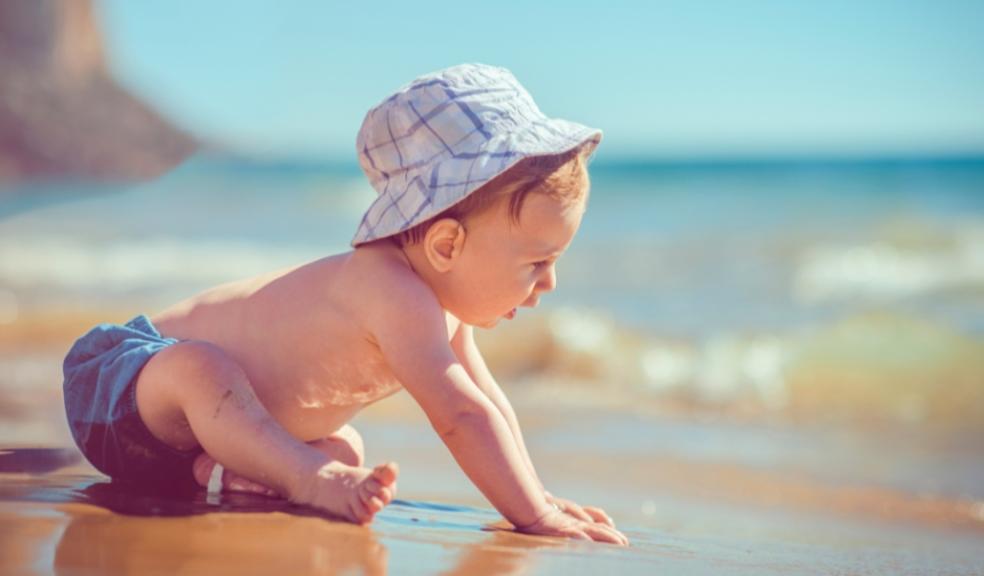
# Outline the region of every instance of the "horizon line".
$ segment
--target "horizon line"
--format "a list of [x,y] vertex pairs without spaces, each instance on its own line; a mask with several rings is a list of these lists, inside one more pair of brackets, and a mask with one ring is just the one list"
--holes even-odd
[[[984,163],[984,150],[962,151],[933,151],[846,153],[839,154],[827,152],[808,153],[804,152],[727,154],[722,153],[694,154],[687,155],[651,153],[610,153],[593,157],[590,161],[591,167],[603,168],[614,167],[625,168],[651,166],[706,166],[779,165],[795,164],[808,165],[893,164],[969,164]],[[221,162],[249,163],[258,166],[294,166],[298,168],[333,167],[337,168],[350,167],[358,169],[358,160],[353,156],[347,158],[339,154],[328,154],[320,155],[309,153],[285,154],[258,154],[232,150],[203,149],[189,157],[186,162],[196,157]]]

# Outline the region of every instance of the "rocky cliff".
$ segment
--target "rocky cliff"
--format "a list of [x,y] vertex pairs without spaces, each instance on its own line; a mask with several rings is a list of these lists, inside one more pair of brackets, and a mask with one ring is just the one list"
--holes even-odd
[[0,182],[45,179],[133,180],[153,177],[176,165],[197,147],[194,139],[171,125],[157,113],[117,84],[108,72],[102,39],[91,0],[0,0]]

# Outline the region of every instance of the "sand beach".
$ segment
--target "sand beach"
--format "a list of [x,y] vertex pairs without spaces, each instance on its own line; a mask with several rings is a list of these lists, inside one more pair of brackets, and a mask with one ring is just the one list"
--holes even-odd
[[[984,495],[980,491],[981,446],[976,441],[934,443],[903,429],[833,432],[825,428],[675,414],[643,404],[598,410],[519,389],[513,396],[541,475],[555,493],[606,508],[633,543],[628,549],[515,534],[467,480],[404,393],[361,414],[354,423],[366,440],[369,461],[393,459],[401,463],[400,495],[368,528],[350,525],[276,499],[238,493],[209,497],[204,491],[165,494],[112,483],[80,458],[51,404],[5,421],[0,442],[0,568],[3,574],[270,574],[560,574],[983,574],[984,569]],[[39,433],[38,422],[54,422]]]
[[[984,504],[911,492],[856,478],[824,479],[799,470],[712,458],[581,448],[575,429],[589,423],[592,430],[615,443],[623,416],[584,419],[577,425],[544,426],[531,434],[531,444],[545,478],[557,492],[606,507],[633,543],[627,550],[601,544],[563,541],[515,534],[476,493],[423,423],[362,419],[371,457],[397,457],[403,468],[399,498],[368,527],[351,526],[267,497],[233,494],[210,499],[204,494],[155,494],[111,484],[68,449],[4,450],[0,455],[0,570],[6,574],[212,574],[219,572],[258,574],[286,571],[292,574],[591,574],[614,572],[621,574],[981,574],[984,567]],[[687,424],[663,422],[659,431],[686,430]],[[740,426],[721,435],[742,434]]]

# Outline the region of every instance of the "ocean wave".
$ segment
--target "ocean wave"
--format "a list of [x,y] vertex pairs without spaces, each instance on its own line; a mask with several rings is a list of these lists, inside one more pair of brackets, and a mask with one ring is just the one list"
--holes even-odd
[[235,240],[184,240],[167,237],[108,242],[86,241],[76,237],[47,234],[36,237],[20,237],[15,241],[0,241],[0,285],[15,289],[43,286],[69,290],[97,288],[112,293],[156,289],[164,286],[191,285],[204,287],[320,258],[333,250],[324,247],[297,245],[278,246],[274,244]]
[[494,331],[481,333],[480,344],[492,370],[507,382],[523,382],[525,387],[548,386],[553,394],[566,394],[589,403],[618,399],[624,405],[639,400],[682,402],[694,409],[778,415],[797,419],[863,422],[888,421],[954,426],[976,426],[984,421],[984,342],[939,324],[911,316],[888,313],[860,314],[808,330],[769,334],[720,334],[700,340],[661,338],[623,329],[603,313],[570,309],[525,317]]
[[798,301],[808,304],[817,304],[836,300],[861,299],[894,299],[922,295],[946,290],[963,288],[984,291],[984,224],[956,229],[942,240],[941,245],[908,247],[881,240],[874,242],[849,245],[829,244],[812,247],[803,255],[795,275],[794,294]]
[[[477,332],[478,343],[490,368],[511,394],[523,394],[525,400],[540,398],[553,404],[618,409],[682,410],[695,414],[728,414],[743,418],[782,418],[811,422],[877,423],[890,422],[949,428],[980,428],[984,420],[984,342],[943,325],[909,315],[883,312],[853,315],[831,323],[790,332],[720,333],[708,338],[670,338],[628,329],[601,311],[581,308],[528,311],[492,330]],[[97,321],[125,320],[128,313],[61,311],[32,309],[0,329],[0,387],[42,391],[57,383],[58,357],[77,336]]]

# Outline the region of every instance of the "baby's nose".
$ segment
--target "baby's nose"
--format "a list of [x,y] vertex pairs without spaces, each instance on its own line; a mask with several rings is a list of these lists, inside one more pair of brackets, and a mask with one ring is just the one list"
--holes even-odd
[[543,293],[552,291],[556,288],[557,284],[556,270],[554,265],[551,265],[544,275],[540,279],[537,284],[537,292]]

